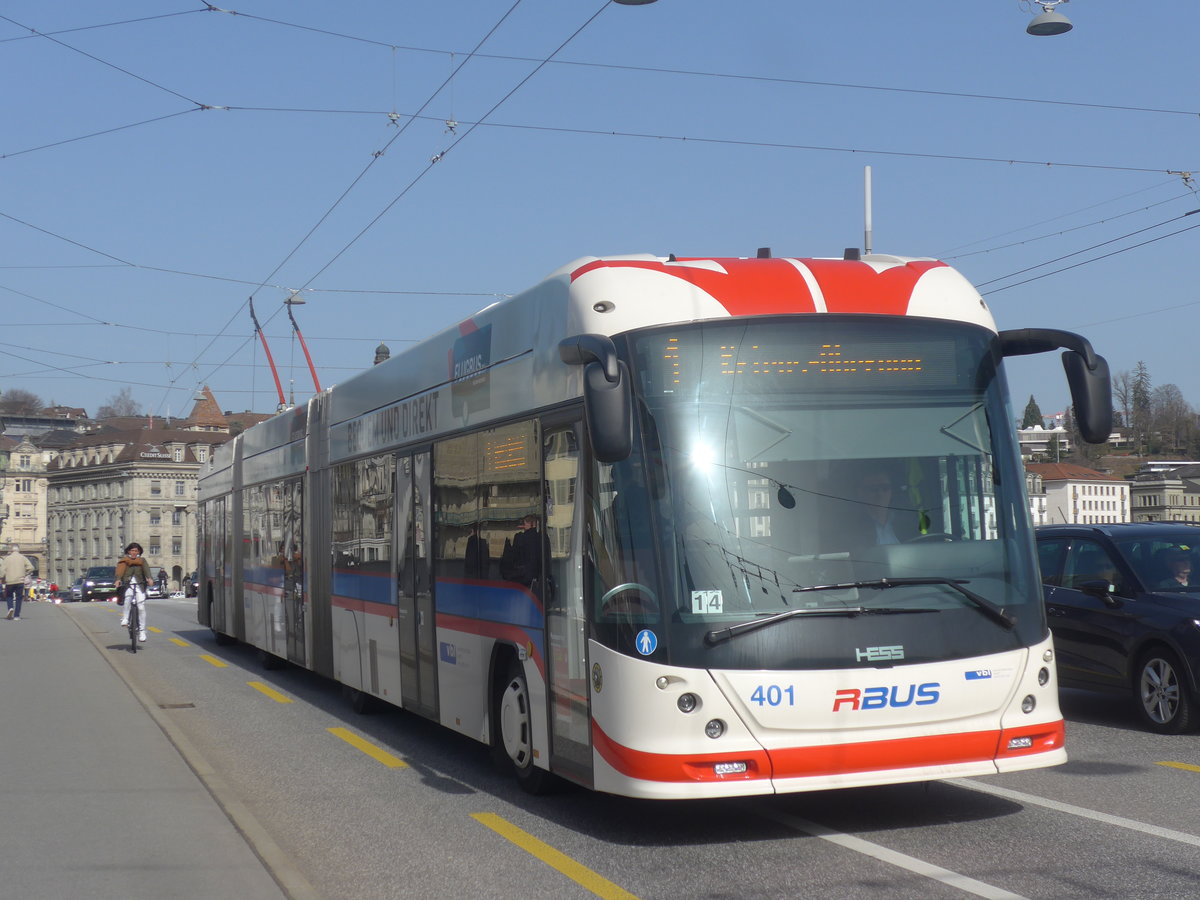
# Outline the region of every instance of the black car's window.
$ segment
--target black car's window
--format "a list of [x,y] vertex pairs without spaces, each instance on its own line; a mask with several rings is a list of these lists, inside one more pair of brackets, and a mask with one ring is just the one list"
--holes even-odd
[[1079,589],[1088,582],[1107,581],[1115,585],[1115,593],[1126,594],[1127,590],[1115,561],[1106,548],[1096,542],[1084,539],[1077,539],[1072,542],[1066,562],[1063,579],[1063,586]]
[[1058,586],[1062,584],[1061,577],[1063,561],[1067,544],[1065,540],[1043,540],[1038,542],[1038,548],[1039,564],[1043,583],[1052,586]]
[[[1193,590],[1200,586],[1200,565],[1198,565],[1196,544],[1191,542],[1192,533],[1187,533],[1177,540],[1167,538],[1130,542],[1122,545],[1122,551],[1133,567],[1147,590]],[[1180,564],[1185,564],[1184,571],[1180,571]]]

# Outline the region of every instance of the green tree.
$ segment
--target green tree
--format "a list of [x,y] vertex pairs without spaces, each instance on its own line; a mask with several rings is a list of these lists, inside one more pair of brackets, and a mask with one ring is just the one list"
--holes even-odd
[[1130,394],[1131,404],[1130,412],[1135,451],[1142,454],[1147,452],[1149,444],[1152,409],[1152,384],[1148,369],[1143,361],[1138,361],[1134,371]]
[[1040,409],[1032,393],[1025,409],[1021,426],[1022,429],[1032,426],[1043,427],[1044,422],[1044,418]]

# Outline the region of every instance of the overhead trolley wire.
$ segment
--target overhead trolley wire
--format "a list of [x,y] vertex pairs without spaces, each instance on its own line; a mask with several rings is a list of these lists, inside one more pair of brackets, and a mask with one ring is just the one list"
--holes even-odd
[[210,11],[203,8],[198,8],[137,18],[77,27],[61,29],[49,32],[35,32],[31,34],[5,38],[0,38],[0,43],[28,40],[38,37],[47,37],[78,32],[135,24],[162,19]]
[[0,20],[6,21],[15,26],[31,32],[35,36],[39,36],[60,46],[153,87],[192,104],[199,108],[209,108],[204,104],[181,93],[137,74],[131,71],[64,42],[48,34],[20,23],[7,16],[0,15]]
[[[879,85],[825,81],[702,70],[675,69],[667,67],[647,66],[556,59],[549,62],[555,65],[582,67],[783,84],[934,96],[940,97],[1073,107],[1102,110],[1199,117],[1200,111],[1048,99]],[[398,44],[228,9],[224,9],[208,4],[211,11],[222,12],[244,18],[370,45],[411,52],[454,56],[458,51]],[[475,53],[475,58],[501,61],[536,62],[537,58],[495,54]]]

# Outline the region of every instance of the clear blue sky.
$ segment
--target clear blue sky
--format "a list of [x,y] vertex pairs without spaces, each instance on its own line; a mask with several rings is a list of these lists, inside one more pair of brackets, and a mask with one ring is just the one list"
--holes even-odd
[[[770,245],[777,255],[834,256],[863,242],[863,167],[873,166],[875,251],[947,259],[981,286],[1001,328],[1040,326],[1080,330],[1119,373],[1145,360],[1155,385],[1174,383],[1198,406],[1196,250],[1200,227],[1200,198],[1176,171],[1200,170],[1195,44],[1200,4],[1176,0],[1141,6],[1078,0],[1060,7],[1076,25],[1066,36],[1035,38],[1023,31],[1033,12],[1019,0],[944,3],[667,0],[637,8],[584,0],[466,0],[431,3],[228,0],[227,13],[189,0],[98,4],[72,0],[8,0],[0,11],[0,78],[6,86],[0,145],[0,390],[19,388],[93,412],[127,385],[148,412],[186,414],[198,384],[208,383],[225,409],[272,411],[276,394],[244,304],[252,294],[287,392],[302,401],[313,387],[281,302],[295,290],[308,302],[295,310],[325,388],[367,366],[380,340],[396,351],[582,255],[638,252],[736,256]],[[1068,393],[1056,357],[1016,359],[1009,372],[1017,416],[1032,392],[1046,413],[1063,408]]]

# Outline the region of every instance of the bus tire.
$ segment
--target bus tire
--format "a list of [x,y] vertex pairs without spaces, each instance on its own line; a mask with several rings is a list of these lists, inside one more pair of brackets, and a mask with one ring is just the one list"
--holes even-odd
[[502,677],[496,680],[493,692],[492,754],[499,767],[513,775],[522,789],[531,794],[544,794],[553,790],[554,778],[549,772],[536,766],[533,757],[533,713],[528,684],[522,667],[517,659],[510,657],[505,661],[501,661],[496,670]]
[[374,697],[366,692],[347,686],[343,686],[343,694],[354,712],[359,715],[371,715],[378,711],[379,707]]

